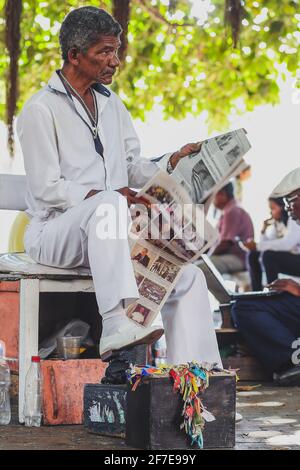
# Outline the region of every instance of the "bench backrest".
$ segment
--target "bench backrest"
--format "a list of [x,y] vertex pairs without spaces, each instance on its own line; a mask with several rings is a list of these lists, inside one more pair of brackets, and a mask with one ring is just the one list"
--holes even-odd
[[[25,201],[26,189],[26,176],[22,175],[0,174],[0,210],[14,210],[24,211],[28,208]],[[150,160],[154,162],[158,162],[162,157],[158,157]]]
[[0,174],[0,209],[5,210],[16,210],[23,211],[27,209],[25,200],[26,188],[26,175],[20,175]]

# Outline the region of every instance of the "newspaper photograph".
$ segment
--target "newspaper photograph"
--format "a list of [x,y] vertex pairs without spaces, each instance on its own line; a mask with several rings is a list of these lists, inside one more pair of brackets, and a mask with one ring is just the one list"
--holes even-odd
[[127,316],[134,321],[145,327],[151,324],[167,300],[177,281],[185,264],[194,261],[214,244],[217,236],[214,228],[206,221],[202,207],[193,204],[190,198],[183,189],[165,172],[159,171],[138,194],[146,204],[135,208],[131,213],[133,221],[131,229],[131,256],[140,297],[138,301],[127,308]]
[[233,171],[241,162],[244,156],[251,147],[246,135],[245,129],[239,129],[216,137],[205,140],[202,144],[200,151],[180,160],[171,177],[186,190],[194,203],[202,203],[215,191],[217,187],[229,177]]
[[146,240],[141,239],[132,246],[131,257],[134,266],[135,276],[140,296],[139,300],[127,308],[127,316],[134,321],[144,326],[150,325],[158,314],[171,292],[178,278],[185,263],[183,259],[178,258]]

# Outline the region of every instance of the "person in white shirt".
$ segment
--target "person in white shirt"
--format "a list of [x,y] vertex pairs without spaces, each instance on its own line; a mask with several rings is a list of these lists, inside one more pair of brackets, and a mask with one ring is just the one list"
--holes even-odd
[[268,283],[275,281],[278,277],[279,272],[292,275],[300,276],[300,227],[293,219],[289,217],[285,208],[285,204],[283,198],[269,198],[269,205],[271,214],[271,218],[265,220],[262,228],[259,242],[255,243],[253,240],[249,240],[243,244],[250,250],[248,257],[248,267],[251,279],[252,287],[254,291],[262,290],[262,267],[265,271]]
[[[118,96],[104,86],[110,84],[119,64],[117,53],[120,46],[121,27],[106,11],[95,7],[83,7],[74,10],[66,16],[60,31],[60,40],[63,62],[62,69],[54,73],[47,86],[34,95],[25,105],[17,123],[17,128],[23,152],[28,184],[27,198],[28,210],[31,220],[24,237],[26,251],[33,259],[42,264],[64,268],[89,267],[93,278],[98,305],[103,325],[100,347],[100,356],[107,359],[113,351],[136,344],[151,343],[161,336],[163,329],[152,326],[142,327],[131,321],[126,315],[125,308],[139,298],[127,236],[128,210],[126,206],[140,202],[132,188],[140,188],[156,173],[158,166],[154,162],[140,157],[140,145],[129,114]],[[209,306],[206,283],[203,274],[193,265],[188,264],[162,311],[162,315],[166,336],[169,363],[178,363],[195,360],[221,364],[215,333]],[[98,231],[101,213],[108,206],[114,210],[124,237],[100,238]],[[160,166],[165,169],[174,168],[180,159],[197,150],[200,144],[188,144],[177,152],[165,155],[160,162]]]
[[[232,306],[232,316],[235,324],[252,352],[261,363],[266,371],[272,373],[274,381],[281,386],[300,386],[300,283],[292,279],[277,279],[269,285],[269,289],[274,291],[278,294],[271,297],[249,298],[238,299]],[[296,168],[283,178],[273,191],[271,195],[272,198],[284,198],[289,215],[295,223],[300,224],[300,168]]]

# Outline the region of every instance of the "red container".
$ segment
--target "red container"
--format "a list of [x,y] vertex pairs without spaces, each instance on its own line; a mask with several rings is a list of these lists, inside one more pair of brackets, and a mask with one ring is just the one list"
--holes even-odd
[[[4,341],[6,345],[6,356],[9,358],[18,359],[19,351],[19,299],[20,281],[0,281],[0,339]],[[16,371],[18,370],[18,361],[8,361],[11,370]]]
[[77,359],[75,360],[49,360],[41,361],[41,367],[43,378],[43,424],[48,425],[60,425],[83,424],[83,397],[84,385],[88,383],[96,384],[101,382],[101,379],[104,375],[107,364],[98,359]]

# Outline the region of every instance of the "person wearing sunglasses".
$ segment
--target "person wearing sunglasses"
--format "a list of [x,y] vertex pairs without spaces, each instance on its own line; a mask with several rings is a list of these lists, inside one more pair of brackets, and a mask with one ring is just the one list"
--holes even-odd
[[[239,300],[233,305],[232,314],[234,322],[252,351],[264,366],[266,370],[273,374],[274,380],[280,385],[286,386],[293,385],[300,385],[300,280],[288,279],[277,279],[267,286],[272,290],[279,292],[277,296],[260,299]],[[284,197],[289,216],[300,225],[300,167],[287,175],[272,192],[271,197],[275,198]]]

